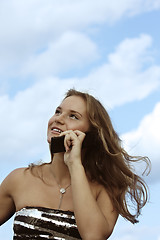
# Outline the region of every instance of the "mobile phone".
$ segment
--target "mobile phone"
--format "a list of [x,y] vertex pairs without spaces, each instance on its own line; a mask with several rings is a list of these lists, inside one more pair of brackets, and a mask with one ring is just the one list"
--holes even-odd
[[[66,136],[62,136],[58,137],[52,137],[51,140],[51,152],[52,154],[60,152],[65,152],[64,141],[64,137]],[[95,132],[91,131],[89,132],[87,132],[84,140],[82,144],[82,148],[88,148],[92,146],[95,147],[97,144],[97,134]]]

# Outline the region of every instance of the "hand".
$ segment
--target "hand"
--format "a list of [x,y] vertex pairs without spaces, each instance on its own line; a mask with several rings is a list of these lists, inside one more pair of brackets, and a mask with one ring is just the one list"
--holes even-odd
[[66,151],[64,154],[64,161],[65,163],[68,167],[74,163],[80,163],[81,165],[81,153],[82,143],[85,137],[85,133],[82,132],[78,130],[69,130],[62,133],[61,132],[61,136],[65,136],[64,140],[64,144]]

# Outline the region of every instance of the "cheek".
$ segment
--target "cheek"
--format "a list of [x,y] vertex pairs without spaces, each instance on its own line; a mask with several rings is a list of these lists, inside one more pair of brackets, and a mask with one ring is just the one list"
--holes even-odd
[[48,122],[48,128],[51,124],[51,118]]
[[79,126],[78,130],[79,130],[83,132],[85,132],[89,131],[90,127],[88,123],[84,123],[86,124],[81,124],[83,125]]
[[48,122],[47,133],[48,136],[48,132],[50,125],[52,125],[54,119],[52,118],[54,117],[51,117]]
[[84,132],[88,132],[89,131],[89,127],[85,126],[87,127],[85,127],[81,130]]
[[53,116],[49,119],[48,124],[49,127],[54,121],[54,116]]

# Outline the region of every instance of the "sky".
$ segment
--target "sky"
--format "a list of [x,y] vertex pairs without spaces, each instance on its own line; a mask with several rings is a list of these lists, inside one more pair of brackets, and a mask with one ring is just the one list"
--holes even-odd
[[[124,148],[131,154],[148,156],[152,163],[152,169],[150,175],[145,179],[150,189],[150,200],[143,210],[138,224],[134,225],[120,217],[109,240],[160,240],[160,222],[159,218],[160,212],[159,202],[160,196],[160,152],[159,148],[160,138],[160,37],[159,29],[160,15],[160,0],[98,0],[44,0],[0,0],[0,138],[0,157],[1,161],[0,174],[0,182],[15,168],[26,166],[30,163],[42,160],[49,163],[50,159],[46,137],[47,122],[63,98],[66,91],[74,87],[78,90],[88,92],[100,100],[107,110],[112,120],[115,129],[123,141]],[[12,229],[13,217],[0,228],[0,239],[7,240],[12,239]],[[139,165],[137,171],[143,167]]]

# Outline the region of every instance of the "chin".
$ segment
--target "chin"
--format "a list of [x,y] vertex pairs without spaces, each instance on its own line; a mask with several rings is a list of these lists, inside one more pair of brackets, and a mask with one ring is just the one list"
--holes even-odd
[[51,137],[47,137],[47,141],[50,145],[51,141]]

